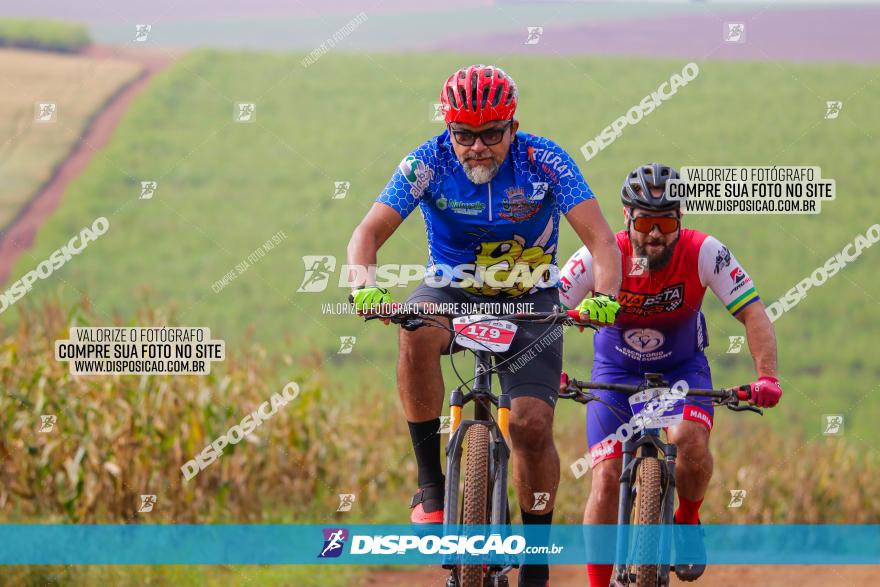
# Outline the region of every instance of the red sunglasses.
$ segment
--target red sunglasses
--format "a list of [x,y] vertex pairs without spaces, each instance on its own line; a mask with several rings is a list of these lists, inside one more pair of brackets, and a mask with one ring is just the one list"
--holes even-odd
[[662,234],[670,234],[676,232],[680,226],[680,220],[676,217],[663,217],[641,216],[632,219],[632,226],[636,231],[647,234],[651,232],[656,225]]

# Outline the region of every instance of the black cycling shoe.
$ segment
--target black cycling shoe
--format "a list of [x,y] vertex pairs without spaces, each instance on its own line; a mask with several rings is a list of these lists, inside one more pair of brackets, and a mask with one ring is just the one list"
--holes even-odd
[[685,541],[683,536],[679,533],[675,533],[676,551],[679,552],[683,551],[687,548],[696,548],[697,559],[702,562],[683,564],[676,564],[674,567],[675,574],[681,581],[690,582],[695,581],[702,576],[706,568],[706,561],[707,557],[704,543],[705,531],[702,527],[698,520],[699,532],[695,534],[698,539]]

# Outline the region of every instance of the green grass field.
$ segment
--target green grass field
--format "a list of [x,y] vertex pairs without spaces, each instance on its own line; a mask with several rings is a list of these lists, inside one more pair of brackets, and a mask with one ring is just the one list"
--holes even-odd
[[62,52],[75,52],[90,44],[91,40],[87,28],[83,25],[59,21],[37,20],[25,20],[6,18],[0,18],[0,47],[10,47]]
[[138,587],[146,585],[172,585],[176,587],[221,587],[251,585],[258,585],[270,587],[284,587],[294,585],[298,587],[341,587],[354,584],[353,581],[363,576],[363,570],[348,566],[336,566],[331,573],[325,568],[300,565],[275,565],[271,566],[245,565],[208,566],[166,565],[103,566],[95,565],[75,567],[39,566],[25,567],[11,567],[7,578],[19,585],[66,585],[87,587],[98,584],[107,584],[122,587]]
[[[56,54],[26,50],[1,48],[0,53],[0,75],[9,89],[0,95],[0,133],[5,138],[0,150],[0,184],[4,185],[0,199],[0,228],[5,228],[16,216],[22,208],[50,178],[54,169],[71,151],[94,116],[121,87],[139,74],[142,68],[137,64],[120,60]],[[54,122],[42,123],[34,121],[37,102],[53,102],[57,108]]]
[[[106,151],[71,188],[64,202],[12,273],[16,279],[99,215],[110,218],[111,230],[60,271],[58,280],[38,284],[21,305],[52,296],[70,304],[87,294],[99,316],[127,320],[142,299],[174,304],[180,323],[208,326],[233,349],[251,339],[300,359],[317,348],[336,377],[340,394],[394,394],[395,331],[349,317],[321,315],[321,303],[343,301],[348,292],[332,287],[322,294],[296,293],[303,277],[302,255],[334,254],[341,265],[350,233],[404,154],[443,127],[429,120],[439,81],[460,64],[496,59],[489,56],[325,56],[305,70],[298,57],[199,50],[157,78],[151,90],[138,98]],[[837,182],[837,200],[826,204],[820,216],[693,216],[685,224],[710,232],[726,243],[749,270],[766,302],[777,298],[874,223],[877,189],[870,178],[872,143],[880,128],[880,118],[870,107],[880,96],[875,67],[704,62],[699,77],[586,165],[577,149],[684,64],[676,60],[508,58],[500,62],[518,81],[521,92],[521,129],[550,137],[573,153],[616,230],[622,223],[617,191],[625,173],[637,163],[658,159],[677,165],[817,165]],[[819,436],[822,413],[847,413],[847,434],[852,441],[876,440],[880,404],[873,399],[880,368],[869,356],[871,329],[880,316],[873,273],[880,251],[871,249],[777,322],[785,407],[764,422],[778,427],[797,426],[810,437]],[[713,345],[709,348],[718,385],[740,383],[752,377],[749,354],[726,355],[727,337],[742,330],[709,293],[705,306]],[[415,213],[381,252],[380,262],[424,262],[424,225]],[[218,294],[211,286],[280,229],[289,237]],[[590,364],[590,337],[573,333],[567,336],[566,368],[584,376]],[[255,123],[233,123],[234,102],[257,102]],[[160,182],[154,199],[138,200],[139,186],[129,177]],[[825,99],[843,99],[845,106],[839,119],[824,120]],[[337,356],[338,336],[357,335],[354,354]],[[573,232],[563,227],[561,252],[564,258],[577,246]],[[348,198],[332,201],[334,181],[351,181]],[[14,323],[14,312],[6,311],[6,324]]]

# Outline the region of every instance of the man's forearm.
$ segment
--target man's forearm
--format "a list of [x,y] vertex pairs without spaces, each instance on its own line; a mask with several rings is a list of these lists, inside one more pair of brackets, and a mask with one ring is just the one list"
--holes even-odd
[[603,240],[593,253],[594,264],[595,292],[617,296],[619,292],[622,277],[621,270],[621,254],[613,234],[609,232],[610,240]]
[[365,286],[374,285],[377,261],[378,244],[374,235],[370,234],[360,226],[354,231],[347,248],[347,261],[350,269],[348,277],[350,285],[354,288]]
[[566,217],[580,239],[593,256],[593,270],[595,282],[595,291],[616,296],[619,292],[621,281],[621,256],[615,236],[603,215],[595,198],[582,202],[570,210]]
[[348,244],[347,251],[348,264],[350,268],[348,279],[353,288],[376,285],[377,252],[403,221],[402,216],[392,208],[384,204],[375,203],[360,224],[356,227]]
[[758,375],[763,376],[778,377],[777,366],[777,347],[774,329],[760,301],[752,304],[743,310],[746,314],[743,318],[749,347]]

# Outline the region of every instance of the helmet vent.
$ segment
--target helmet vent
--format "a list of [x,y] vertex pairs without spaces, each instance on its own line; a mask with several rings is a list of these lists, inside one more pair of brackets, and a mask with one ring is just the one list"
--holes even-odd
[[[621,189],[621,200],[624,206],[644,209],[654,211],[660,211],[679,210],[681,205],[680,200],[668,198],[666,187],[669,180],[678,179],[679,175],[677,169],[658,163],[652,163],[638,167],[629,173]],[[652,188],[658,188],[662,193],[656,194]]]
[[487,65],[475,65],[461,69],[448,78],[440,95],[440,99],[444,106],[446,123],[459,122],[474,125],[478,125],[495,120],[511,120],[514,116],[518,100],[517,88],[512,78],[499,68]]

